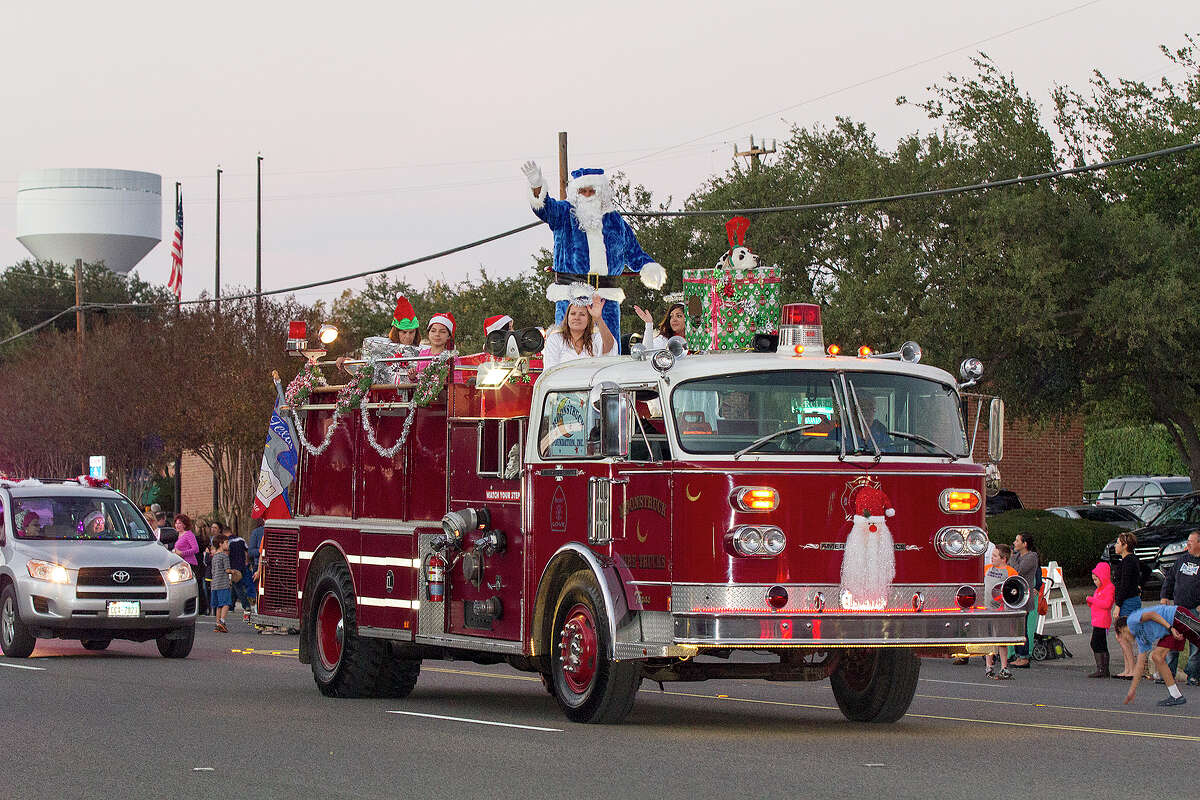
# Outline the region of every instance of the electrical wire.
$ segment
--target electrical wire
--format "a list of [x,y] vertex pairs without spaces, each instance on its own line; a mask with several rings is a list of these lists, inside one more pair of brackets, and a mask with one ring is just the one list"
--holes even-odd
[[[1112,160],[1031,175],[941,189],[895,195],[784,206],[732,209],[626,212],[627,216],[636,218],[710,216],[738,214],[776,213],[854,207],[957,194],[1036,182],[1141,162],[1200,148],[1200,141],[1185,144]],[[403,262],[347,275],[258,293],[252,292],[218,298],[222,303],[295,292],[390,272],[467,250],[535,228],[543,223],[539,220],[470,242]],[[92,303],[80,307],[74,306],[32,327],[0,341],[2,345],[42,328],[64,315],[78,309],[111,310],[205,304],[215,302],[217,297],[178,302],[172,301],[145,303]]]

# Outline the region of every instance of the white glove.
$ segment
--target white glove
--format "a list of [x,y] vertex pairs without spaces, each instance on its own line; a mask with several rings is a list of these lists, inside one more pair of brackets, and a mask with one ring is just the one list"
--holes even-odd
[[643,266],[640,272],[641,283],[648,288],[656,291],[661,289],[665,284],[667,276],[665,269],[661,265],[656,262],[649,262]]
[[544,180],[539,166],[533,161],[527,161],[522,165],[522,169],[532,189],[544,186]]

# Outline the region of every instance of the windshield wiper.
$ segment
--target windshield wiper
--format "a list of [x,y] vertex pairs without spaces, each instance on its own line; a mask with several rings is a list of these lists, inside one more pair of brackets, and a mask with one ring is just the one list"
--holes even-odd
[[783,429],[761,437],[737,452],[733,456],[734,460],[781,436],[806,430],[817,426],[814,423]]
[[925,437],[918,434],[889,430],[888,433],[891,436],[914,441],[937,450],[954,461],[961,457],[953,453],[939,444]]

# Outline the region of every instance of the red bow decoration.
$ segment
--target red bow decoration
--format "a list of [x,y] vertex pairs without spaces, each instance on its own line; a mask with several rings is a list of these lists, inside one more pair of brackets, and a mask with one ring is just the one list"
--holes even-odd
[[727,237],[731,249],[737,246],[744,246],[745,239],[745,235],[750,225],[749,219],[741,216],[731,218],[726,224]]

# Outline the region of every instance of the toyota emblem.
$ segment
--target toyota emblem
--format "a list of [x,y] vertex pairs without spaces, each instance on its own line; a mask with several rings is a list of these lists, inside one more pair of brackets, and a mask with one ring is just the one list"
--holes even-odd
[[113,571],[111,577],[114,583],[123,584],[128,583],[131,578],[130,572],[123,570]]

